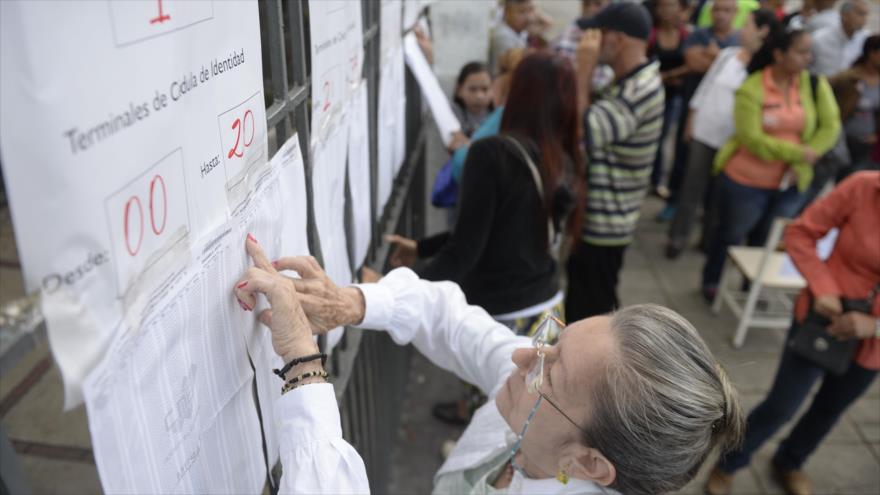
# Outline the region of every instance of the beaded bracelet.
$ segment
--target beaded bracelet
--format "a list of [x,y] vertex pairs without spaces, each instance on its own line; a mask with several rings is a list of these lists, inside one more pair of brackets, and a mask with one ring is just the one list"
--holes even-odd
[[327,357],[327,353],[319,353],[294,359],[288,363],[281,369],[274,369],[273,372],[274,373],[281,378],[284,379],[284,375],[294,366],[299,364],[321,359],[321,365],[324,366],[326,362]]
[[297,387],[297,384],[309,378],[316,377],[320,377],[325,379],[328,377],[328,373],[322,369],[323,370],[312,371],[304,373],[293,378],[286,382],[282,388],[281,393],[282,395],[287,392]]

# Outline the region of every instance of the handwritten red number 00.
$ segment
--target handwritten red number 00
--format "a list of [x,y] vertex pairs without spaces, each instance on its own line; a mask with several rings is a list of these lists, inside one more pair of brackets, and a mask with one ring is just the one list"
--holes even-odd
[[[236,140],[234,146],[228,151],[227,158],[231,158],[234,156],[241,158],[244,153],[244,149],[250,146],[254,140],[255,130],[254,116],[252,111],[248,108],[245,112],[242,118],[236,118],[231,125],[231,129],[236,131]],[[250,137],[243,142],[241,142],[242,134],[246,134],[245,129],[248,129],[248,117],[250,117]],[[239,152],[239,144],[242,143],[242,150]]]
[[[144,237],[144,213],[140,196],[132,195],[125,204],[123,215],[123,231],[126,249],[130,256],[135,257],[138,253]],[[149,193],[149,213],[152,232],[158,236],[164,231],[167,221],[167,192],[163,176],[156,174],[150,182]],[[161,225],[157,225],[156,212],[157,186],[161,186]],[[137,219],[136,242],[133,243],[132,229],[133,225],[132,217],[136,210]]]

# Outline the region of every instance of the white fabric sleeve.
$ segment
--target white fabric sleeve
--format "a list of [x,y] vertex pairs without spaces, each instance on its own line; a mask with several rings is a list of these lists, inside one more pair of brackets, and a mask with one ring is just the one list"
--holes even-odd
[[450,282],[433,282],[422,280],[409,268],[398,268],[386,275],[379,283],[356,285],[364,295],[366,306],[365,317],[359,327],[386,331],[397,344],[404,345],[411,343],[434,364],[454,373],[462,379],[477,386],[492,398],[515,366],[510,359],[515,348],[532,346],[529,338],[517,336],[506,327],[496,321],[482,308],[468,304],[463,293],[457,284]]
[[275,406],[280,425],[280,455],[283,473],[280,482],[280,494],[367,494],[370,490],[364,463],[353,447],[342,438],[340,417],[333,386],[329,384],[309,384],[295,389],[281,396]]
[[704,103],[705,95],[708,87],[715,83],[715,80],[730,58],[738,54],[740,49],[739,47],[729,47],[722,50],[716,59],[712,64],[698,86],[688,105],[690,109],[695,110]]

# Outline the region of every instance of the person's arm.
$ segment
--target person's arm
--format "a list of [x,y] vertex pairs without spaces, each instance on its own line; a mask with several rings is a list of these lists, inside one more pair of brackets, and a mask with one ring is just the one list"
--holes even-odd
[[[599,149],[604,148],[614,143],[624,141],[635,132],[638,126],[638,119],[626,102],[619,98],[602,98],[591,105],[584,115],[584,124],[587,149]],[[663,91],[662,85],[658,84],[656,91]]]
[[590,106],[593,76],[599,61],[599,55],[601,48],[601,31],[597,29],[587,29],[582,33],[576,49],[576,94],[578,109],[578,115],[583,115],[587,108]]
[[[754,81],[747,80],[737,91],[735,98],[734,110],[735,134],[737,141],[762,160],[781,160],[787,163],[806,163],[805,150],[802,145],[775,138],[765,133],[763,129],[763,112],[761,98],[755,94]],[[753,77],[761,77],[759,72],[758,75]],[[760,86],[760,80],[756,83]]]
[[431,282],[421,279],[409,268],[394,269],[377,283],[360,284],[342,288],[333,283],[312,256],[279,258],[274,264],[279,270],[295,270],[302,279],[292,279],[298,299],[314,334],[318,335],[340,326],[355,326],[366,329],[384,330],[400,345],[412,344],[435,364],[479,387],[492,398],[515,366],[511,360],[513,349],[532,346],[529,338],[514,335],[508,328],[496,321],[480,307],[469,305],[459,285],[449,282]]
[[456,150],[453,154],[452,172],[456,182],[461,183],[463,171],[463,167],[467,157],[471,144],[482,138],[497,135],[500,129],[500,125],[503,115],[503,106],[498,106],[486,119],[482,124],[474,133],[471,138],[471,143],[463,147]]
[[434,364],[455,374],[460,378],[479,387],[486,394],[493,397],[515,365],[510,361],[514,349],[531,346],[529,338],[515,336],[508,328],[494,320],[481,307],[469,305],[458,285],[448,282],[431,282],[419,279],[415,273],[403,267],[392,271],[378,283],[356,285],[363,295],[365,309],[361,320],[348,322],[361,328],[385,330],[398,345],[412,344]]
[[833,228],[843,226],[853,209],[860,207],[857,200],[861,186],[858,180],[849,179],[841,183],[826,196],[815,201],[786,229],[784,237],[786,248],[793,262],[806,281],[811,292],[817,299],[827,296],[840,296],[842,291],[826,263],[819,258],[815,244]]
[[442,247],[449,241],[450,234],[449,231],[422,238],[417,241],[417,256],[420,258],[425,258],[430,257],[439,252]]
[[[277,418],[281,418],[279,446],[283,472],[280,493],[369,493],[370,489],[363,461],[354,448],[343,439],[338,407],[332,385],[327,383],[319,373],[324,372],[320,359],[311,359],[289,367],[284,376],[285,386],[293,388],[282,395],[275,405]],[[249,235],[245,248],[255,264],[236,283],[233,291],[243,309],[248,311],[256,307],[257,297],[265,297],[271,308],[259,313],[259,320],[271,330],[273,350],[288,364],[299,358],[313,356],[319,352],[312,334],[312,324],[300,304],[305,295],[297,290],[297,282],[280,274],[277,269],[283,269],[278,262],[271,263],[255,239]],[[312,266],[318,266],[313,257],[300,259]],[[309,273],[307,269],[300,267],[301,272]]]
[[818,76],[815,99],[816,105],[817,127],[816,131],[805,144],[811,148],[820,156],[832,149],[836,143],[840,134],[841,126],[841,122],[840,111],[830,85],[824,76]]
[[680,78],[690,73],[690,69],[689,69],[686,64],[680,66],[661,73],[664,82],[668,82],[670,80]]
[[483,140],[472,145],[466,161],[459,193],[459,211],[455,227],[448,240],[427,265],[419,271],[421,277],[430,280],[449,280],[458,282],[474,267],[484,252],[495,216],[498,174],[497,162],[501,153],[497,148],[498,142]]
[[707,47],[698,45],[692,45],[684,50],[685,63],[691,73],[702,74],[708,70],[714,60],[714,55],[711,54]]
[[354,448],[343,439],[339,411],[333,385],[325,383],[301,386],[281,396],[276,405],[276,417],[281,418],[280,459],[283,469],[278,493],[287,494],[325,493],[330,494],[365,494],[371,492],[363,460]]

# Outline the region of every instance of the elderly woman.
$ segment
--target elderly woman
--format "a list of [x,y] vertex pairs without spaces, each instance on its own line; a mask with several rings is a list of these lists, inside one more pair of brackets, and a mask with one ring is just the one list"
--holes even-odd
[[[482,388],[491,398],[478,412],[435,478],[435,493],[608,493],[609,489],[629,494],[656,494],[679,489],[694,476],[711,450],[735,445],[741,434],[743,420],[738,399],[731,385],[693,326],[673,311],[654,305],[631,306],[608,316],[593,317],[567,326],[554,346],[513,334],[479,307],[469,305],[455,283],[422,281],[408,268],[395,269],[378,283],[336,288],[313,258],[286,258],[270,263],[257,243],[250,237],[245,246],[255,264],[235,286],[235,294],[247,307],[255,307],[257,297],[264,294],[271,307],[258,316],[271,329],[274,349],[285,361],[283,394],[276,405],[281,424],[282,492],[341,493],[370,491],[364,466],[356,451],[342,439],[339,414],[332,386],[327,384],[313,335],[343,324],[386,330],[398,345],[412,344],[437,365]],[[277,270],[295,270],[303,279],[287,278]]]

